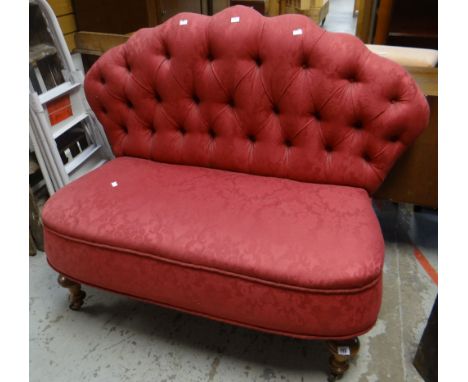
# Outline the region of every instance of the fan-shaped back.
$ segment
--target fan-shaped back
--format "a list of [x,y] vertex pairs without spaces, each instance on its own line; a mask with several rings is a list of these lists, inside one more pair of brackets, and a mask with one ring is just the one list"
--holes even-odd
[[402,67],[370,52],[361,41],[350,35],[326,32],[302,15],[285,15],[268,18],[247,7],[234,6],[211,17],[189,13],[178,14],[158,27],[139,30],[125,43],[106,52],[93,66],[85,78],[85,89],[87,98],[97,117],[104,127],[115,155],[140,157],[163,162],[210,167],[255,174],[288,178],[301,181],[362,187],[371,192],[376,190],[397,158],[428,124],[428,104],[413,80]]

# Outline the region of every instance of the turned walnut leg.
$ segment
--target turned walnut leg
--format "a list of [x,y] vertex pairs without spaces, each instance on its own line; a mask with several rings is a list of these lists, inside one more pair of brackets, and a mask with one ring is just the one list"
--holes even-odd
[[334,381],[337,379],[341,378],[346,371],[349,367],[349,361],[356,356],[359,350],[359,340],[356,336],[355,338],[349,340],[335,341],[327,341],[327,345],[328,349],[331,353],[329,361],[329,366],[330,370],[329,381]]
[[68,288],[70,293],[69,298],[70,303],[69,307],[73,310],[80,310],[81,306],[83,305],[86,294],[85,292],[81,290],[81,285],[69,279],[65,276],[60,274],[58,277],[58,282],[63,288]]

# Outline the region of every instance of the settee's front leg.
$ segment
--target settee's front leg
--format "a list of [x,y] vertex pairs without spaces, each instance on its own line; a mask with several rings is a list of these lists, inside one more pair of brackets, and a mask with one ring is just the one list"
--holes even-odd
[[83,305],[86,294],[85,292],[81,290],[81,285],[67,278],[66,276],[59,274],[58,278],[58,282],[63,288],[68,288],[70,293],[69,298],[70,303],[69,308],[73,310],[80,310],[81,306]]
[[327,345],[328,349],[331,353],[329,361],[329,382],[334,381],[337,379],[341,378],[346,371],[349,367],[349,361],[357,355],[360,345],[359,340],[356,336],[355,338],[349,340],[337,341],[327,341]]

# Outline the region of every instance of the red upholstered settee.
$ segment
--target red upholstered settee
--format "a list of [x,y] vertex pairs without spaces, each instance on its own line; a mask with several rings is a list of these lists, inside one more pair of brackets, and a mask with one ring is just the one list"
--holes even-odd
[[234,6],[211,17],[183,12],[157,27],[139,30],[124,44],[109,50],[93,66],[84,80],[87,99],[104,128],[116,158],[60,190],[48,200],[43,212],[46,254],[49,264],[60,273],[59,282],[71,291],[71,308],[78,309],[83,302],[82,283],[217,320],[292,337],[329,340],[331,374],[341,376],[358,347],[357,336],[369,331],[376,321],[381,303],[384,242],[369,197],[379,186],[397,158],[428,124],[428,104],[404,68],[370,52],[356,37],[326,32],[302,15],[289,15],[267,18],[246,7]]

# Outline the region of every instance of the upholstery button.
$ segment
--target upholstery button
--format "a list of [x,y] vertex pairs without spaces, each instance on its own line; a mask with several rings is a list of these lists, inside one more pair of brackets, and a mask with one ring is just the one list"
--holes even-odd
[[364,161],[369,162],[371,161],[371,158],[369,154],[365,153],[363,156]]
[[394,142],[395,142],[399,141],[399,137],[397,135],[393,135],[389,137],[389,141]]
[[216,138],[216,133],[213,128],[210,128],[208,132],[212,139]]
[[128,108],[132,109],[133,107],[133,103],[129,100],[127,98],[126,103]]
[[363,124],[362,121],[358,120],[359,121],[355,121],[353,124],[353,128],[359,130],[363,128]]
[[279,107],[276,105],[274,105],[272,111],[273,109],[273,113],[278,115],[280,112]]
[[316,120],[321,121],[322,117],[319,111],[315,111],[311,113],[313,114],[312,115]]
[[154,97],[158,102],[162,102],[162,99],[160,95],[158,94],[160,93],[154,92]]
[[125,65],[128,72],[131,72],[131,67],[129,63],[127,62],[126,61],[126,65]]
[[330,144],[326,144],[325,147],[326,152],[331,153],[333,150],[332,146]]
[[127,133],[128,133],[128,130],[126,126],[124,125],[121,126],[121,127],[124,132]]
[[102,113],[107,114],[108,111],[107,110],[105,106],[101,106],[103,107],[101,109]]
[[104,85],[106,84],[106,81],[104,76],[102,74],[100,77],[100,83]]
[[348,76],[347,80],[351,83],[357,82],[357,78],[353,75],[349,75],[351,76]]
[[399,97],[395,96],[394,96],[390,98],[390,102],[393,104],[399,101]]
[[200,102],[200,101],[199,97],[195,94],[194,96],[193,94],[193,100],[195,104],[199,104]]
[[292,147],[292,142],[291,140],[287,138],[284,142],[285,146],[290,147]]
[[302,65],[301,65],[303,69],[308,69],[310,66],[308,60],[308,58],[306,57],[304,57],[302,63]]
[[262,65],[262,61],[260,57],[258,55],[255,59],[256,66],[258,67]]
[[231,99],[228,101],[229,106],[232,108],[236,107],[235,106],[235,102],[233,98],[229,98]]
[[214,58],[211,52],[208,52],[207,56],[207,60],[211,62],[214,61]]
[[185,135],[187,133],[186,129],[182,126],[179,128],[179,132],[183,135]]
[[250,141],[253,143],[257,142],[256,141],[256,139],[255,135],[251,134],[250,133],[247,137],[249,140]]

